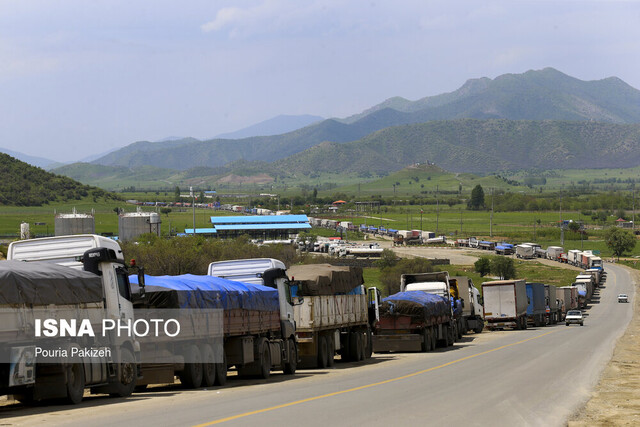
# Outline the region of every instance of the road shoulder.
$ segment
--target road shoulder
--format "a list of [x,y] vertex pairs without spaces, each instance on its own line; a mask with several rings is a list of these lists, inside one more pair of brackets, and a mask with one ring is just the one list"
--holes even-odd
[[633,302],[633,317],[623,336],[619,339],[614,350],[613,357],[604,370],[590,400],[569,420],[568,425],[574,427],[601,425],[640,425],[640,354],[638,350],[640,346],[640,299],[639,295],[640,271],[625,267],[629,270],[634,281],[636,293]]

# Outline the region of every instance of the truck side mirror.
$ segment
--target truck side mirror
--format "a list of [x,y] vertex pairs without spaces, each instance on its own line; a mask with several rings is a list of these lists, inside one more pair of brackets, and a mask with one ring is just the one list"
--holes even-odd
[[305,299],[301,296],[295,296],[297,297],[292,297],[292,304],[295,306],[303,304],[304,300]]

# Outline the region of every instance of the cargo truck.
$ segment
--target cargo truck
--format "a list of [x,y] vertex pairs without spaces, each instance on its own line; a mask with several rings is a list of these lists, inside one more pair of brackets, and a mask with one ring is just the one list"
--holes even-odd
[[416,290],[434,294],[447,298],[451,301],[451,305],[454,335],[457,340],[461,338],[463,333],[463,314],[462,302],[459,297],[460,293],[457,286],[457,282],[451,279],[447,271],[442,272],[401,274],[400,291],[412,291]]
[[[324,264],[295,266],[287,271],[293,294],[303,297],[301,302],[294,306],[292,318],[296,325],[296,334],[301,366],[322,368],[333,366],[336,353],[340,354],[343,360],[359,360],[370,357],[372,349],[371,344],[371,328],[377,317],[377,300],[368,302],[363,287],[362,270],[358,268],[342,267]],[[263,258],[261,259],[245,259],[214,262],[209,265],[209,274],[250,283],[263,284],[263,275],[268,268],[285,268],[284,262],[274,259]],[[370,288],[371,294],[375,288]]]
[[182,326],[193,328],[170,340],[142,342],[143,359],[149,360],[149,353],[154,352],[163,356],[166,362],[150,361],[142,365],[143,377],[137,385],[173,383],[175,375],[179,377],[182,384],[190,388],[203,386],[223,385],[227,382],[227,366],[235,366],[240,376],[268,378],[272,370],[281,370],[286,374],[295,374],[298,359],[293,316],[294,299],[291,295],[288,279],[283,269],[272,268],[262,272],[260,278],[264,284],[244,283],[207,275],[203,276],[187,274],[175,276],[146,276],[145,293],[141,295],[134,290],[136,309],[175,310]]
[[501,280],[499,281],[486,282],[482,284],[482,288],[484,307],[484,316],[488,329],[503,329],[507,327],[511,327],[517,329],[527,329],[527,310],[528,302],[527,298],[526,285],[524,280]]
[[567,253],[567,257],[569,265],[579,266],[581,262],[581,251],[577,250],[569,250]]
[[[83,399],[85,388],[90,388],[92,393],[107,393],[114,396],[126,396],[130,395],[140,374],[140,347],[135,335],[123,333],[121,337],[103,330],[107,322],[132,322],[134,317],[130,285],[121,250],[115,241],[97,235],[77,235],[16,241],[9,245],[7,257],[9,261],[0,261],[0,351],[4,360],[10,362],[0,365],[0,394],[12,394],[22,401],[35,401],[52,398],[61,398],[74,405]],[[56,333],[48,328],[52,336],[44,341],[42,337],[36,339],[36,324],[53,320],[61,329]],[[90,327],[95,336],[91,338],[87,329],[79,327],[70,333],[62,333],[64,323]],[[54,358],[47,357],[42,348],[61,351]]]
[[450,277],[450,281],[455,281],[458,289],[458,295],[462,303],[463,320],[461,330],[464,335],[470,330],[472,330],[476,333],[481,333],[484,327],[483,309],[482,296],[469,277],[459,276]]
[[547,253],[546,255],[547,259],[551,260],[558,261],[559,256],[564,252],[563,248],[559,246],[549,246],[547,249]]
[[515,253],[515,249],[513,244],[502,242],[503,243],[498,243],[495,248],[495,250],[496,254],[507,255],[511,255]]
[[537,327],[546,325],[546,309],[545,286],[543,283],[532,283],[528,282],[526,285],[526,293],[528,301],[527,310],[527,320],[528,324]]
[[358,361],[371,357],[372,349],[372,326],[375,321],[374,311],[369,310],[369,305],[363,284],[362,269],[358,267],[344,267],[325,264],[310,264],[289,267],[287,273],[292,285],[297,287],[297,291],[304,299],[301,305],[295,307],[294,314],[301,366],[325,368],[333,366],[336,354],[340,354],[342,361]]
[[526,259],[531,259],[536,257],[535,253],[535,249],[534,247],[529,245],[522,244],[520,245],[516,245],[515,249],[515,253],[517,258]]
[[565,286],[558,289],[563,289],[565,298],[564,303],[565,301],[565,312],[572,309],[579,309],[578,291],[578,287],[574,286]]
[[380,318],[376,325],[373,340],[373,351],[380,352],[430,351],[435,349],[437,345],[447,347],[453,344],[454,338],[450,305],[448,298],[422,291],[415,290],[400,292],[383,299],[380,308]]
[[556,286],[545,284],[545,291],[546,313],[547,324],[556,324],[561,320],[561,306],[558,300],[558,291]]

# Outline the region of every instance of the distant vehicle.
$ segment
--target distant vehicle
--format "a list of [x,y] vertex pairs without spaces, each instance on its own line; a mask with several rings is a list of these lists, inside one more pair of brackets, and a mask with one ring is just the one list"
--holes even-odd
[[565,322],[566,326],[570,326],[568,325],[573,323],[580,324],[580,326],[583,326],[583,316],[581,311],[579,310],[569,310],[565,318]]
[[618,297],[618,302],[621,303],[628,303],[628,295],[626,294],[619,294]]

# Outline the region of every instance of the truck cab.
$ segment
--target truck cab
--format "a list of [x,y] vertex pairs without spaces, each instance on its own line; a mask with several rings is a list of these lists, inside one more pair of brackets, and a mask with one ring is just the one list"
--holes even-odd
[[[74,235],[16,241],[9,245],[7,259],[27,262],[50,263],[90,273],[102,281],[102,300],[100,304],[87,307],[80,311],[83,320],[88,318],[92,324],[99,324],[107,320],[131,324],[134,320],[134,312],[130,285],[122,251],[115,241],[96,235]],[[95,338],[101,349],[110,349],[109,356],[94,358],[84,358],[77,362],[65,361],[60,362],[64,368],[72,371],[73,375],[69,374],[57,379],[46,374],[46,370],[36,369],[36,373],[45,372],[43,382],[39,382],[37,375],[33,380],[33,389],[26,389],[34,400],[60,397],[67,398],[70,403],[79,403],[82,399],[85,387],[90,387],[93,392],[124,396],[130,395],[140,374],[140,345],[135,336],[119,335],[114,333]],[[62,312],[69,307],[52,303],[47,307]],[[79,347],[78,343],[69,343],[73,347]],[[69,378],[74,378],[73,382],[69,383]],[[144,283],[143,274],[140,280]]]

